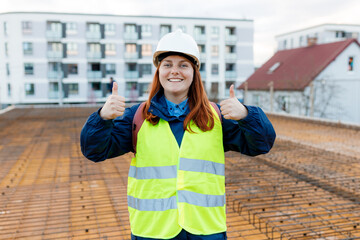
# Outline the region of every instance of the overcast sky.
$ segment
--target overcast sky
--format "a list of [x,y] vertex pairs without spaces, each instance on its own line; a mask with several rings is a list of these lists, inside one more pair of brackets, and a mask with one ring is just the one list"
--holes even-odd
[[273,55],[276,48],[275,36],[284,33],[321,24],[328,23],[360,24],[360,0],[240,0],[146,0],[0,0],[0,12],[23,11],[36,11],[59,12],[134,15],[178,16],[181,17],[203,17],[226,18],[249,19],[253,20],[255,29],[254,40],[254,62],[256,66],[260,66]]

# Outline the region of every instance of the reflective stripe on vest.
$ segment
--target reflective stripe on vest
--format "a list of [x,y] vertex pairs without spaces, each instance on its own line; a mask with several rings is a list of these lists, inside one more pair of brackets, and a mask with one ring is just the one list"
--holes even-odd
[[226,231],[225,171],[222,129],[221,123],[218,119],[215,110],[212,109],[216,118],[214,127],[211,131],[203,132],[191,122],[191,128],[195,133],[185,131],[180,149],[167,121],[160,119],[158,125],[153,125],[145,121],[138,133],[136,157],[132,158],[128,180],[128,207],[130,215],[131,232],[138,236],[159,239],[174,238],[183,228],[192,234],[205,235]]
[[[128,206],[141,211],[165,211],[171,209],[176,209],[177,207],[176,196],[168,198],[156,199],[143,199],[135,198],[131,196],[128,196]],[[178,201],[194,205],[205,207],[217,207],[225,205],[225,195],[209,195],[201,194],[189,191],[180,190],[178,193]]]

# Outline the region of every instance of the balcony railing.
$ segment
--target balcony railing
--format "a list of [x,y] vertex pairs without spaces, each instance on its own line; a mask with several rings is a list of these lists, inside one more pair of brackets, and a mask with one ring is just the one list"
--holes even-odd
[[100,71],[88,71],[87,74],[87,78],[90,80],[100,80],[102,77],[102,72]]
[[235,61],[237,58],[237,54],[235,53],[225,53],[225,60],[231,61]]
[[49,99],[58,99],[59,97],[59,91],[49,91],[48,96]]
[[206,42],[206,35],[204,34],[195,34],[194,37],[195,41],[198,42]]
[[125,73],[125,79],[135,79],[139,78],[139,74],[138,71],[128,71],[126,72]]
[[139,55],[137,52],[125,52],[124,55],[125,60],[137,60]]
[[86,31],[86,38],[87,40],[92,42],[96,42],[100,41],[101,37],[101,32],[92,32],[88,31],[87,33]]
[[64,75],[62,71],[48,71],[47,75],[48,77],[48,79],[53,79],[51,80],[58,79],[62,79]]
[[87,58],[90,59],[101,59],[101,52],[87,52]]
[[237,39],[237,36],[235,35],[225,35],[225,42],[230,43],[236,43]]
[[202,79],[206,79],[206,71],[200,71],[201,77]]
[[48,51],[47,54],[48,59],[53,61],[56,60],[61,60],[63,57],[63,52],[55,51]]
[[138,33],[134,32],[125,32],[124,35],[124,40],[127,41],[134,41],[138,40]]
[[230,80],[231,78],[231,80],[236,79],[237,75],[236,71],[226,71],[225,74],[225,78],[226,80]]
[[49,30],[47,31],[46,32],[46,38],[51,41],[60,41],[62,37],[62,32],[60,31],[53,31]]

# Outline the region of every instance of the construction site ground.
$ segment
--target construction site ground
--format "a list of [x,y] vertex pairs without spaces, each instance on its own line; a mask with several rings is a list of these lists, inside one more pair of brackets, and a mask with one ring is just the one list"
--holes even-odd
[[[126,185],[131,153],[99,163],[92,163],[81,154],[79,138],[81,129],[87,118],[98,107],[28,108],[14,108],[0,116],[0,239],[125,239],[130,239],[130,230],[127,207]],[[248,157],[235,152],[226,152],[226,189],[228,238],[244,240],[287,239],[320,239],[324,240],[347,239],[360,239],[360,127],[295,118],[268,114],[278,135],[271,153],[255,157]]]

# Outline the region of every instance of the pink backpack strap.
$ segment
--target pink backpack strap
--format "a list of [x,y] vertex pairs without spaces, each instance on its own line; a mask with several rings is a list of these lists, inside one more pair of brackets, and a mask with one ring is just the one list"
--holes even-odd
[[135,113],[132,124],[132,141],[134,152],[135,154],[136,152],[137,136],[140,129],[145,119],[144,120],[143,114],[143,110],[145,106],[145,102],[141,103]]
[[216,111],[219,117],[219,119],[222,123],[222,118],[220,110],[216,103],[212,102],[210,102],[210,103]]

